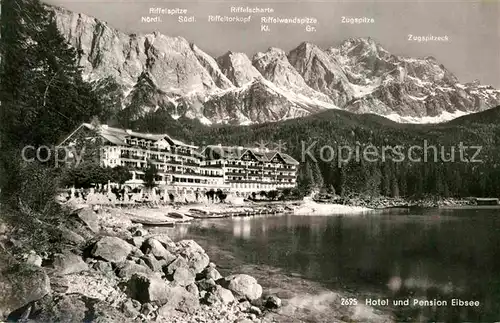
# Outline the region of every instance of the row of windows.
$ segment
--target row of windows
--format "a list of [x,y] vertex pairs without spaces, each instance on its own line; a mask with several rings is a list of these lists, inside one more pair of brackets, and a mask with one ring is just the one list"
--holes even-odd
[[292,186],[292,184],[290,183],[281,183],[271,184],[251,183],[233,183],[232,182],[231,187],[237,189],[254,189],[269,190],[274,189],[277,187],[285,187]]
[[[124,152],[120,154],[122,158],[138,159],[143,159],[144,157],[148,158],[152,158],[163,162],[189,163],[200,164],[200,161],[196,159],[177,157],[176,158],[164,155],[151,153],[146,153],[128,152]],[[104,158],[108,157],[104,154]]]
[[265,172],[253,170],[246,171],[239,169],[228,169],[228,172],[231,173],[245,174],[254,175],[252,174],[259,175],[267,175],[272,176],[279,175],[284,176],[282,175],[291,176],[295,175],[295,172],[279,172],[263,171]]
[[[131,140],[127,139],[126,143],[132,146],[137,146],[147,148],[164,149],[169,150],[171,150],[167,148],[171,146],[169,146],[165,143],[159,145],[155,143],[151,142],[147,142]],[[187,148],[182,148],[175,146],[174,148],[175,152],[181,153],[184,154],[192,154],[192,150]]]
[[222,185],[223,183],[219,181],[207,179],[202,179],[184,178],[180,178],[174,177],[173,182],[178,183],[192,183],[199,184],[218,185]]
[[[281,168],[291,169],[295,169],[295,165],[289,165],[282,162],[278,161],[271,163],[253,162],[248,162],[236,161],[232,160],[234,161],[226,161],[223,165],[232,166],[230,165],[239,166],[260,167],[264,166],[265,167],[274,167],[277,165]],[[206,160],[205,165],[222,165],[222,161],[220,160],[216,160],[218,161],[207,161]]]

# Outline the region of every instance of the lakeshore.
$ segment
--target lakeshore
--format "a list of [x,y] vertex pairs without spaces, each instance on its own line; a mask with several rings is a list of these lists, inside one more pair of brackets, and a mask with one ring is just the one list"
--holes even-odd
[[254,200],[231,196],[223,202],[207,200],[203,201],[186,200],[186,202],[164,203],[147,200],[124,203],[113,202],[103,194],[94,193],[85,199],[71,199],[63,203],[73,208],[100,207],[115,208],[121,212],[123,217],[136,224],[151,226],[170,226],[180,223],[187,223],[198,220],[253,216],[267,216],[285,214],[321,216],[366,214],[375,213],[386,209],[441,208],[445,209],[464,208],[494,208],[499,206],[491,205],[479,206],[474,198],[463,199],[430,197],[418,199],[392,198],[383,197],[373,198],[365,198],[355,197],[347,199],[322,199],[309,196],[299,200],[274,201],[264,200]]
[[[71,212],[70,224],[60,227],[71,242],[63,251],[45,254],[37,254],[33,251],[16,257],[3,254],[2,271],[7,273],[12,265],[24,267],[30,274],[24,276],[10,275],[0,278],[0,283],[6,288],[0,294],[4,301],[0,309],[1,317],[15,320],[23,318],[46,321],[79,321],[88,318],[102,322],[130,321],[183,322],[226,322],[230,323],[267,322],[291,322],[286,313],[298,306],[316,306],[314,302],[334,301],[343,297],[342,291],[314,296],[309,305],[297,298],[282,300],[276,293],[275,289],[264,289],[254,277],[245,270],[234,271],[225,269],[223,275],[198,243],[191,239],[171,238],[168,234],[156,232],[155,227],[139,225],[137,218],[182,222],[185,218],[164,216],[166,211],[173,207],[179,215],[186,209],[175,206],[153,208],[145,207],[126,208],[105,206],[79,206]],[[381,322],[391,321],[389,316],[376,313],[368,307],[360,304],[358,308],[337,306],[338,316]],[[1,238],[2,246],[16,245],[15,232],[8,227],[2,227]],[[229,208],[234,212],[234,207],[223,205],[211,209],[223,212]],[[285,314],[279,311],[283,307]]]
[[[249,223],[258,222],[281,225],[297,222],[298,228],[304,227],[301,223],[307,224],[315,232],[323,232],[323,228],[314,223],[337,221],[375,221],[384,214],[366,206],[353,206],[320,202],[307,198],[301,201],[251,201],[231,198],[223,203],[180,203],[168,205],[133,204],[127,205],[86,204],[69,201],[62,205],[72,213],[68,221],[58,227],[70,243],[62,251],[37,254],[31,251],[5,260],[2,270],[7,272],[11,263],[26,267],[34,276],[8,276],[1,283],[8,287],[2,296],[7,301],[1,311],[4,317],[16,318],[23,316],[49,320],[65,319],[69,315],[86,317],[90,311],[96,320],[106,316],[121,320],[169,322],[301,322],[302,319],[293,319],[297,314],[306,319],[313,308],[315,320],[323,322],[326,317],[318,314],[328,307],[329,314],[348,321],[393,322],[394,318],[386,311],[360,302],[355,306],[339,306],[339,300],[360,296],[344,289],[343,284],[329,289],[309,281],[309,277],[280,271],[273,266],[239,266],[230,261],[219,268],[220,257],[226,253],[214,240],[207,239],[206,233],[219,235],[217,226],[230,224],[232,234],[243,239],[255,239],[256,232],[250,231]],[[179,226],[180,231],[196,230],[199,225],[187,225],[196,221],[207,230],[200,236],[178,236],[165,231],[164,227]],[[0,231],[1,246],[18,245],[15,231],[3,226]],[[19,297],[8,293],[21,285],[24,294]],[[367,213],[376,216],[358,217],[353,215]],[[337,248],[334,253],[344,254],[343,248]],[[324,231],[330,239],[337,235]],[[223,243],[231,249],[234,243]],[[286,250],[291,247],[285,239]],[[278,253],[272,261],[278,261]],[[399,218],[404,219],[404,215],[395,215]]]

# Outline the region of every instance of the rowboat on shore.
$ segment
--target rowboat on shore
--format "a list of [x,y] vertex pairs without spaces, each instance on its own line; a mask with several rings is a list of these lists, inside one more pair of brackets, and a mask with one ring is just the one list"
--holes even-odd
[[195,219],[208,219],[223,218],[227,218],[231,216],[230,214],[205,214],[203,215],[191,213],[189,214],[183,214],[187,217],[189,217]]
[[485,205],[499,205],[500,203],[498,198],[475,198],[476,204],[480,206]]
[[176,221],[162,221],[140,218],[130,218],[131,222],[134,223],[138,223],[147,226],[164,226],[171,227],[175,226]]

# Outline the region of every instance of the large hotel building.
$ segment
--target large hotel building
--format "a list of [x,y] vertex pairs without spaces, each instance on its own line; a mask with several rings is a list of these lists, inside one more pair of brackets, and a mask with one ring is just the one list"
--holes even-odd
[[143,185],[144,171],[149,163],[154,163],[158,170],[158,176],[156,180],[158,187],[168,190],[188,192],[220,189],[226,191],[244,193],[266,191],[284,188],[290,188],[295,187],[298,162],[290,156],[281,152],[265,149],[231,146],[214,145],[201,148],[172,138],[166,134],[157,134],[143,133],[102,125],[94,126],[85,122],[63,141],[59,146],[81,146],[87,142],[97,142],[100,150],[98,159],[102,167],[127,166],[132,174],[132,179],[126,182],[132,189]]

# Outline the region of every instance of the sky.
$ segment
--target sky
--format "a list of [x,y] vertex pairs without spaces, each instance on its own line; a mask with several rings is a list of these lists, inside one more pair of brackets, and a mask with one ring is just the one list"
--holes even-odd
[[[229,0],[179,1],[111,0],[45,0],[50,4],[58,5],[69,10],[93,16],[126,33],[150,33],[156,31],[169,36],[182,36],[216,58],[229,50],[236,52],[245,52],[249,57],[270,47],[277,47],[289,51],[305,40],[324,48],[335,46],[350,37],[372,37],[392,54],[415,57],[433,56],[464,83],[476,80],[500,88],[500,1],[495,0],[471,1],[356,1],[314,0],[289,1],[281,0],[268,1],[258,0],[242,2]],[[275,11],[269,14],[253,14],[249,23],[216,23],[207,21],[211,15],[248,17],[249,13],[230,13],[231,6],[271,8]],[[308,24],[316,30],[306,30],[306,24],[267,24],[270,31],[262,31],[261,17],[307,17],[317,19],[317,24]],[[181,9],[187,10],[186,18],[194,16],[195,22],[178,23],[178,15],[149,14],[150,8]],[[351,24],[342,22],[342,17],[373,19],[374,23]],[[440,37],[441,41],[423,41],[409,40],[410,35]],[[141,18],[160,16],[161,22],[141,22]]]

